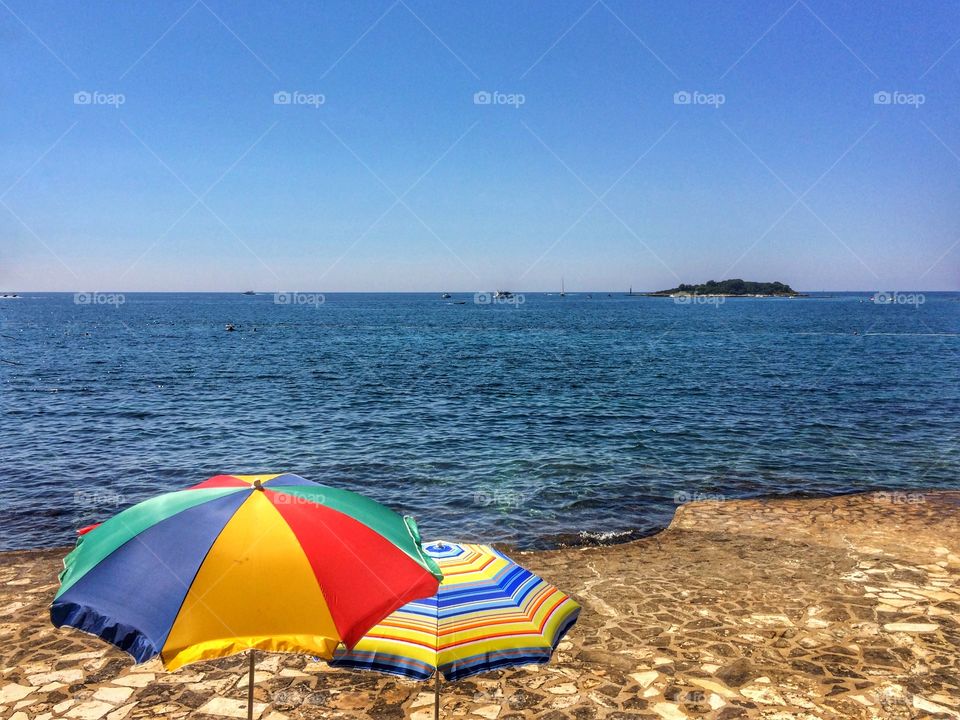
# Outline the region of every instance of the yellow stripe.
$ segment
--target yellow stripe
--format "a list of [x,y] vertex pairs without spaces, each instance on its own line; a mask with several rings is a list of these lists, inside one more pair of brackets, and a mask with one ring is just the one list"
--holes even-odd
[[223,530],[208,554],[190,589],[162,651],[163,663],[171,670],[191,662],[228,655],[253,647],[271,651],[303,652],[330,658],[340,639],[312,569],[292,531],[263,493],[253,491]]
[[434,658],[438,660],[437,664],[444,665],[453,661],[482,654],[487,652],[515,650],[519,647],[528,648],[549,648],[550,644],[544,637],[536,633],[525,635],[495,638],[479,642],[472,642],[453,648],[442,649]]
[[421,634],[415,637],[406,632],[403,639],[392,639],[388,641],[364,638],[355,646],[355,651],[365,651],[395,654],[407,658],[418,660],[432,666],[436,662],[437,654],[434,644],[435,640],[433,634]]

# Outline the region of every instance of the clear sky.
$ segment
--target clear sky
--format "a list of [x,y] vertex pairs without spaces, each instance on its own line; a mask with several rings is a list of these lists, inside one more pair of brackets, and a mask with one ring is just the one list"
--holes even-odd
[[586,0],[575,2],[245,2],[174,0],[135,3],[4,0],[0,2],[0,83],[0,290],[300,290],[305,291],[552,290],[565,278],[567,290],[654,289],[729,277],[786,282],[799,289],[960,289],[960,8],[951,2],[831,2],[816,0],[705,3]]

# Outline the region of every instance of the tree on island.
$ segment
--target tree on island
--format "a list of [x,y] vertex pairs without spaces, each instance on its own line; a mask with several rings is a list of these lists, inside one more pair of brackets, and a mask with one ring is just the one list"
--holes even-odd
[[672,289],[659,291],[652,294],[659,295],[683,294],[714,295],[765,295],[786,296],[799,295],[790,286],[780,282],[772,282],[766,283],[747,281],[740,279],[730,279],[717,282],[713,280],[700,284],[681,284],[677,287]]

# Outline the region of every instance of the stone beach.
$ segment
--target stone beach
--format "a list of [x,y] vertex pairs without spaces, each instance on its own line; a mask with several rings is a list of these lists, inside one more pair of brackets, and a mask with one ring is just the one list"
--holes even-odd
[[[668,530],[624,545],[510,553],[515,559],[576,597],[584,607],[580,619],[548,665],[495,672],[443,687],[441,716],[482,720],[704,719],[935,718],[960,720],[960,491],[878,492],[821,499],[706,501],[680,506]],[[167,674],[156,660],[137,666],[122,652],[81,632],[53,628],[46,613],[66,549],[0,553],[0,717],[12,720],[178,718],[246,718],[246,655],[201,663]],[[304,656],[262,654],[256,668],[255,716],[267,720],[340,717],[429,720],[433,713],[432,686],[375,674],[338,671]]]

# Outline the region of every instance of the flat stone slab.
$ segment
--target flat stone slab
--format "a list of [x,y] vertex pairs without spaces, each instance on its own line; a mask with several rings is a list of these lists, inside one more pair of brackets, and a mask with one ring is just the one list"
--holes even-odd
[[[239,700],[228,698],[213,698],[200,708],[198,712],[221,717],[236,718],[248,718],[247,705],[246,700]],[[259,718],[267,706],[265,702],[253,702],[253,714],[254,718]]]
[[65,712],[66,717],[72,718],[76,720],[99,720],[104,717],[107,713],[114,709],[113,705],[109,703],[97,700],[91,700],[71,707]]
[[940,629],[938,624],[930,623],[913,623],[904,622],[900,623],[888,623],[883,626],[884,630],[891,632],[922,633],[928,633],[935,632]]
[[112,687],[106,686],[98,689],[93,695],[94,699],[103,701],[114,705],[121,704],[127,701],[133,693],[133,688],[125,687]]
[[12,703],[22,699],[31,693],[35,689],[31,686],[26,686],[15,683],[11,683],[0,687],[0,704]]

